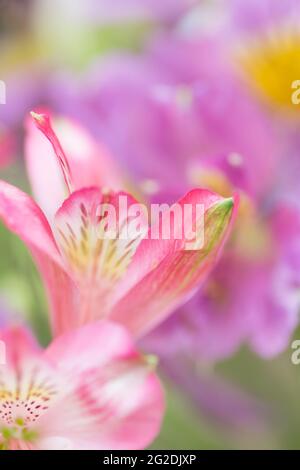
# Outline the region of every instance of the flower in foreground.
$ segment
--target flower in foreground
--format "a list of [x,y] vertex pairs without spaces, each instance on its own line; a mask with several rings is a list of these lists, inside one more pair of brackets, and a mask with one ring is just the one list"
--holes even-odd
[[19,327],[0,330],[0,340],[6,344],[6,364],[0,366],[0,449],[20,450],[57,449],[135,449],[147,446],[157,433],[160,427],[164,407],[163,393],[159,382],[152,370],[151,362],[137,353],[126,331],[119,325],[107,322],[97,322],[68,333],[54,340],[46,350],[41,350],[26,329]]
[[[99,239],[93,235],[102,227],[96,213],[100,203],[109,203],[115,207],[122,229],[128,228],[129,222],[118,203],[120,194],[126,198],[128,207],[137,202],[130,194],[102,189],[105,182],[114,180],[111,186],[116,187],[120,183],[103,152],[97,153],[97,149],[78,128],[66,129],[64,134],[66,147],[69,151],[67,158],[58,139],[51,126],[48,115],[32,113],[36,124],[51,143],[54,151],[31,124],[27,144],[27,164],[34,192],[47,217],[36,203],[27,195],[5,182],[0,182],[0,216],[11,230],[20,236],[30,249],[37,262],[45,282],[50,298],[53,328],[56,335],[97,319],[107,318],[122,323],[136,336],[141,336],[151,329],[191,296],[213,267],[227,235],[236,205],[233,198],[223,198],[210,191],[197,189],[191,191],[178,202],[179,206],[202,204],[204,208],[204,244],[202,248],[195,250],[187,249],[187,240],[183,237],[179,240],[171,239],[140,237],[124,240],[120,237],[115,239]],[[192,227],[197,222],[194,215],[190,222]]]
[[12,162],[15,150],[15,142],[14,138],[11,133],[7,131],[7,129],[0,127],[0,168],[4,167],[8,165]]

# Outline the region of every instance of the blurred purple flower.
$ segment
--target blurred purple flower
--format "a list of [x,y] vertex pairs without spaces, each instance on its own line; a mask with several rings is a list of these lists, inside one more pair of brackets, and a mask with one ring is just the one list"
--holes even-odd
[[205,362],[219,360],[231,355],[243,344],[247,343],[256,353],[267,358],[272,356],[285,349],[298,322],[300,273],[300,245],[299,241],[300,221],[299,212],[281,206],[268,225],[269,232],[268,245],[268,254],[258,253],[256,260],[251,252],[240,254],[232,242],[227,252],[220,261],[213,275],[203,290],[150,337],[145,345],[150,350],[159,353],[166,351],[169,355],[181,352],[191,357],[196,357]]
[[[279,190],[287,192],[290,197],[299,205],[299,189],[300,161],[299,157],[300,149],[299,133],[300,129],[299,106],[293,102],[292,95],[295,90],[291,84],[300,77],[299,51],[300,47],[300,3],[296,0],[288,0],[284,2],[277,0],[231,0],[228,4],[228,10],[229,14],[223,31],[231,31],[231,37],[227,44],[227,50],[226,54],[234,60],[245,83],[251,88],[254,98],[261,103],[269,114],[268,118],[273,123],[276,133],[280,138],[281,163],[277,178],[276,185]],[[236,44],[239,44],[239,51],[236,55]]]
[[[82,88],[74,89],[66,100],[65,88],[53,88],[53,98],[57,100],[57,107],[83,120],[113,152],[123,166],[152,201],[174,200],[178,194],[192,185],[207,186],[227,196],[237,189],[241,191],[243,202],[238,226],[218,267],[205,289],[152,336],[151,344],[161,356],[171,347],[207,360],[218,360],[230,355],[245,343],[262,356],[269,357],[282,351],[286,346],[298,320],[299,298],[299,277],[293,265],[300,260],[300,248],[296,242],[299,220],[299,210],[287,203],[289,194],[285,186],[283,194],[277,187],[283,168],[281,159],[282,143],[263,107],[255,101],[224,54],[223,46],[210,40],[185,39],[169,36],[154,43],[146,56],[116,57],[93,68]],[[293,245],[293,257],[287,254]],[[276,231],[273,226],[275,217],[277,221]],[[288,236],[289,232],[294,226],[298,227]],[[73,99],[80,95],[79,104]]]
[[[153,45],[147,56],[124,55],[110,59],[93,67],[87,80],[78,88],[67,79],[58,81],[52,90],[51,100],[56,103],[56,108],[60,111],[69,113],[84,121],[112,150],[119,161],[140,183],[142,189],[148,190],[155,199],[172,199],[193,184],[197,183],[195,169],[201,159],[208,160],[218,153],[240,154],[245,157],[242,172],[236,180],[237,184],[255,196],[264,191],[269,182],[277,151],[277,142],[268,121],[247,95],[230,68],[223,63],[221,51],[212,44],[195,40],[185,41],[169,36]],[[257,179],[257,165],[261,175]]]
[[47,99],[48,81],[50,81],[49,76],[45,71],[39,70],[38,64],[31,64],[28,66],[21,66],[14,70],[7,71],[3,71],[1,78],[6,84],[6,90],[7,100],[6,104],[0,107],[0,120],[5,126],[11,130],[23,126],[23,121],[25,117],[35,105],[39,104]]

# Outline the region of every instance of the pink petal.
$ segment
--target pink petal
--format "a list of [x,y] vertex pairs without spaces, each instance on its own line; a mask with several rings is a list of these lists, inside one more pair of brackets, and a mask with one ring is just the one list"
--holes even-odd
[[[115,166],[112,158],[103,146],[95,142],[92,138],[80,125],[69,119],[63,118],[55,121],[55,126],[70,169],[73,189],[79,189],[92,186],[107,186],[112,189],[117,189],[123,186],[119,170]],[[27,129],[26,146],[26,157],[27,169],[35,197],[38,202],[45,212],[51,222],[55,213],[66,197],[66,187],[61,169],[51,144],[37,128],[32,119],[28,119],[26,125]],[[41,129],[47,134],[48,130]],[[57,136],[51,129],[52,133]]]
[[38,255],[35,259],[44,282],[47,294],[51,316],[50,314],[52,331],[55,336],[78,326],[78,317],[80,294],[78,288],[68,274],[56,264],[42,255]]
[[60,436],[53,436],[49,437],[46,437],[38,440],[37,444],[36,445],[37,450],[73,450],[74,448],[73,444],[70,440],[70,439]]
[[46,215],[51,224],[52,223],[54,215],[64,200],[67,194],[65,185],[62,173],[58,163],[53,153],[52,147],[50,143],[35,126],[31,118],[27,118],[26,123],[25,155],[27,171],[35,199]]
[[[121,286],[119,286],[118,291],[119,299],[126,292],[136,283],[138,282],[153,269],[153,264],[157,265],[168,255],[184,246],[185,242],[184,237],[180,240],[168,239],[163,239],[161,231],[159,234],[159,239],[153,239],[149,230],[149,236],[143,239],[133,259],[128,271],[126,278]],[[197,189],[191,191],[177,203],[182,207],[186,204],[189,204],[194,207],[198,204],[203,205],[204,212],[208,210],[213,205],[223,200],[223,198],[217,194],[208,190],[202,189]],[[193,212],[192,220],[186,221],[192,225],[195,222],[193,218],[194,214]]]
[[76,331],[66,334],[55,340],[45,353],[45,358],[52,363],[63,376],[68,378],[74,391],[45,416],[45,427],[48,435],[59,436],[69,439],[75,449],[135,449],[145,447],[155,436],[160,428],[164,407],[163,393],[158,380],[145,360],[137,353],[127,332],[120,325],[103,322],[99,322],[85,326]]
[[[119,237],[110,239],[105,232],[106,221],[98,212],[100,205],[108,204],[116,210],[119,231],[118,235],[122,235],[130,226],[131,221],[126,210],[124,212],[120,196],[128,208],[137,202],[129,195],[125,193],[107,193],[103,194],[96,188],[87,188],[73,193],[64,203],[55,216],[56,237],[67,266],[70,275],[78,289],[77,294],[77,310],[78,315],[77,326],[107,315],[111,304],[113,292],[116,288],[117,283],[122,279],[141,240],[134,232],[130,239]],[[65,324],[71,326],[73,322],[66,319]],[[71,315],[75,309],[69,311]],[[147,227],[145,222],[145,232]]]
[[34,358],[39,356],[40,349],[37,343],[30,332],[26,328],[17,326],[13,328],[7,328],[0,330],[0,340],[4,343],[5,347],[5,367],[18,367],[20,363],[28,358]]
[[108,187],[113,190],[120,190],[123,186],[123,180],[121,176],[120,171],[117,167],[112,156],[108,151],[100,142],[96,142],[82,126],[73,120],[65,118],[60,118],[55,121],[55,127],[58,133],[61,137],[61,143],[66,153],[71,170],[74,185],[74,189],[79,189],[92,186],[103,187]]
[[71,373],[78,373],[88,369],[98,368],[108,365],[112,360],[129,359],[135,359],[139,357],[138,353],[135,350],[130,335],[126,333],[125,329],[117,324],[104,321],[99,321],[68,332],[54,340],[50,345],[45,352],[45,356],[55,365]]
[[43,213],[33,200],[29,196],[13,186],[3,181],[0,181],[0,217],[8,228],[22,239],[29,249],[35,253],[42,253],[60,266],[61,261],[59,252],[50,227]]
[[227,237],[237,206],[237,200],[224,199],[207,191],[193,190],[179,204],[196,203],[205,203],[205,242],[203,248],[199,250],[185,250],[185,239],[180,246],[171,240],[167,241],[143,240],[136,253],[131,267],[127,274],[126,280],[119,290],[121,294],[120,299],[114,306],[110,314],[110,319],[124,324],[135,335],[141,336],[153,328],[175,309],[191,297],[205,279],[215,264],[219,253]]
[[50,120],[50,116],[47,114],[39,114],[32,111],[31,114],[36,126],[44,135],[50,143],[53,149],[53,153],[60,167],[63,176],[67,191],[71,193],[73,189],[73,183],[72,176],[68,160],[59,139],[53,129]]
[[32,254],[38,266],[41,273],[47,289],[52,313],[52,321],[55,334],[67,327],[65,322],[69,320],[72,328],[72,317],[75,313],[76,298],[75,289],[72,282],[69,278],[64,269],[63,261],[60,254],[55,241],[49,224],[41,210],[29,196],[18,189],[5,182],[0,181],[0,217],[8,228],[20,237],[28,247]]
[[[46,351],[41,351],[27,331],[21,328],[0,331],[0,340],[5,342],[7,353],[7,363],[0,367],[1,396],[0,407],[0,428],[5,427],[19,434],[6,441],[11,449],[100,449],[139,448],[148,445],[159,431],[164,409],[163,393],[160,384],[149,363],[138,354],[128,334],[120,325],[109,323],[98,322],[69,333],[55,340]],[[27,441],[22,438],[24,428],[34,436]],[[0,442],[4,441],[0,432]]]

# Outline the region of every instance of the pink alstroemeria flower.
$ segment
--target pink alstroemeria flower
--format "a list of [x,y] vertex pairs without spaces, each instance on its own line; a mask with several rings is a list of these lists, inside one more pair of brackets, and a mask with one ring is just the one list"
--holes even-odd
[[[30,126],[27,144],[27,161],[30,179],[40,207],[27,195],[5,182],[0,182],[0,216],[8,227],[22,238],[31,251],[39,267],[49,293],[54,334],[57,335],[91,321],[106,318],[122,323],[136,336],[141,336],[163,320],[168,314],[192,295],[210,271],[225,240],[236,205],[233,198],[225,198],[206,190],[194,189],[179,201],[180,205],[190,204],[194,209],[197,203],[204,206],[204,246],[200,249],[187,251],[187,239],[174,240],[156,239],[137,237],[124,240],[120,237],[113,240],[94,237],[101,226],[101,222],[96,213],[100,203],[110,203],[115,207],[123,230],[129,227],[130,222],[119,205],[119,195],[126,198],[128,207],[137,202],[132,196],[124,192],[102,190],[104,181],[111,181],[117,174],[107,166],[107,159],[103,153],[97,154],[97,149],[79,129],[65,129],[63,134],[68,158],[51,126],[48,115],[32,113],[36,124],[51,143],[54,150],[34,126]],[[111,186],[122,184],[115,180]],[[198,221],[190,220],[192,227]]]
[[61,450],[136,449],[146,447],[159,431],[164,409],[163,391],[150,363],[136,351],[127,332],[119,325],[107,322],[97,322],[68,333],[54,340],[46,350],[41,350],[27,331],[21,327],[0,330],[0,339],[6,345],[6,363],[0,365],[0,450]]

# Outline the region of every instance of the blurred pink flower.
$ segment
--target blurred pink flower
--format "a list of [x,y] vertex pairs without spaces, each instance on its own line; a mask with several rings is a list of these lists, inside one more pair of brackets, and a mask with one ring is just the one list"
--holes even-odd
[[0,339],[6,345],[6,364],[0,364],[1,383],[0,388],[0,448],[13,450],[116,449],[134,449],[146,447],[159,431],[164,409],[163,393],[159,382],[147,360],[138,354],[125,330],[120,326],[112,323],[98,322],[66,334],[53,341],[46,350],[41,350],[27,331],[20,327],[0,330]]
[[[151,329],[191,296],[213,267],[226,238],[237,205],[232,198],[223,198],[209,191],[197,189],[190,192],[179,201],[179,205],[190,204],[194,209],[198,203],[204,205],[205,229],[205,240],[203,248],[195,250],[186,250],[187,240],[183,237],[179,240],[154,239],[135,236],[131,239],[102,239],[95,236],[102,223],[97,216],[96,211],[100,203],[110,203],[115,207],[124,231],[130,222],[119,204],[119,195],[125,196],[128,207],[136,202],[128,193],[102,190],[104,177],[117,186],[116,174],[111,167],[103,150],[99,149],[78,127],[66,127],[62,133],[68,159],[51,127],[48,115],[34,115],[37,126],[49,139],[54,149],[54,153],[49,143],[32,124],[29,128],[27,147],[27,161],[30,179],[38,201],[47,215],[48,221],[38,205],[27,195],[5,182],[0,182],[0,216],[11,230],[19,235],[33,253],[47,287],[51,304],[53,329],[56,335],[82,324],[102,318],[109,318],[124,324],[135,335],[141,336]],[[191,225],[195,223],[195,209]]]

